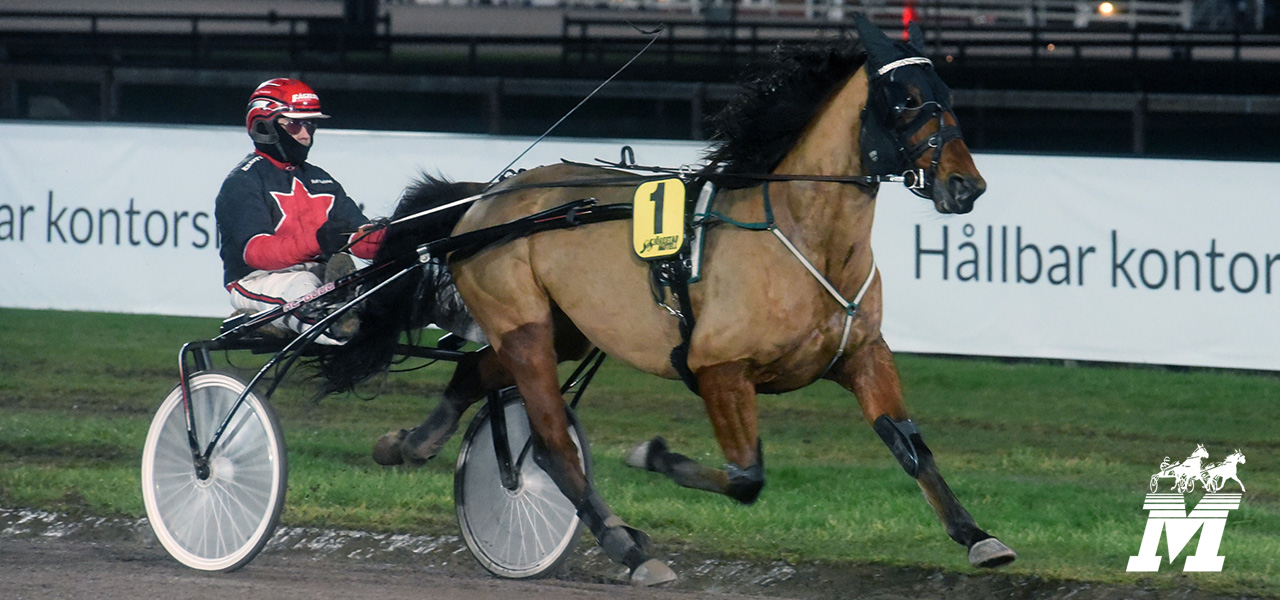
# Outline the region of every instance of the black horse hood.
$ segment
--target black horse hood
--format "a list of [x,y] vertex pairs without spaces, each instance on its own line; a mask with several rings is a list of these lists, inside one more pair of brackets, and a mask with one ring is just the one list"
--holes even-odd
[[862,14],[856,14],[855,19],[855,26],[867,54],[866,68],[870,79],[878,79],[881,75],[880,71],[886,66],[903,59],[917,57],[923,58],[922,48],[923,42],[923,33],[913,21],[909,28],[909,40],[895,42],[888,37]]
[[[933,120],[938,114],[951,110],[950,91],[932,69],[932,64],[921,52],[923,34],[914,22],[909,26],[909,41],[893,41],[862,15],[857,15],[854,22],[867,53],[866,69],[870,85],[867,105],[862,116],[863,123],[860,140],[864,168],[874,175],[896,175],[913,168],[914,159],[920,155],[908,148],[908,139],[925,124],[925,120]],[[913,110],[931,105],[933,109],[903,122]]]

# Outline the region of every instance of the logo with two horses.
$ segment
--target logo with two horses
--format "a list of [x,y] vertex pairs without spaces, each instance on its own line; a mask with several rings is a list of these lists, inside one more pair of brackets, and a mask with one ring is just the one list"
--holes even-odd
[[[1149,515],[1138,554],[1130,557],[1126,570],[1130,572],[1154,572],[1160,570],[1163,560],[1159,553],[1160,539],[1165,537],[1169,564],[1173,565],[1196,534],[1200,533],[1195,552],[1185,558],[1183,570],[1187,572],[1221,572],[1226,558],[1218,553],[1229,512],[1239,508],[1245,489],[1237,475],[1237,465],[1246,463],[1244,454],[1237,449],[1218,464],[1203,464],[1210,456],[1201,443],[1191,455],[1181,462],[1173,463],[1165,456],[1158,472],[1152,475],[1143,506]],[[1206,493],[1192,510],[1187,512],[1185,494],[1194,491],[1197,481]],[[1218,493],[1229,478],[1240,486],[1240,493]],[[1172,479],[1173,492],[1159,493],[1160,479]]]
[[1172,490],[1183,494],[1193,492],[1198,481],[1206,492],[1215,493],[1221,489],[1227,480],[1234,480],[1244,493],[1244,487],[1237,475],[1237,465],[1246,463],[1245,457],[1238,448],[1220,463],[1201,464],[1210,457],[1203,444],[1198,444],[1196,450],[1182,462],[1170,462],[1169,457],[1165,457],[1160,466],[1160,470],[1151,476],[1149,488],[1151,493],[1158,493],[1161,479],[1172,479]]

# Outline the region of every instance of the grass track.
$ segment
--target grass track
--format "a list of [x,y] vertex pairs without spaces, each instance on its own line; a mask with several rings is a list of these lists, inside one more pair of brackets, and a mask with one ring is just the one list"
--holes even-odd
[[[1280,587],[1280,441],[1280,378],[1268,375],[1120,367],[1089,367],[899,356],[908,405],[954,490],[979,523],[1021,553],[1011,572],[1100,582],[1193,587],[1231,594],[1276,594]],[[757,505],[743,508],[724,498],[677,487],[657,476],[625,468],[620,461],[634,443],[660,433],[679,451],[711,466],[723,463],[700,402],[676,382],[658,380],[610,360],[584,399],[579,413],[591,441],[600,491],[622,517],[653,535],[661,550],[685,547],[732,556],[913,565],[968,571],[964,550],[948,539],[916,488],[860,416],[854,397],[824,382],[794,393],[759,399],[769,485]],[[217,320],[0,309],[0,505],[99,515],[142,516],[138,464],[150,415],[175,382],[176,353],[181,343],[214,333]],[[299,376],[273,399],[285,430],[291,469],[285,524],[453,534],[452,476],[457,440],[431,465],[420,469],[381,469],[367,457],[372,441],[388,428],[414,425],[428,412],[452,368],[442,365],[391,377],[376,400],[340,397],[313,404],[309,385]],[[1203,442],[1214,462],[1239,447],[1249,459],[1239,472],[1248,489],[1242,508],[1231,513],[1222,542],[1223,573],[1181,573],[1182,557],[1156,574],[1126,574],[1127,558],[1137,552],[1147,517],[1141,507],[1148,480],[1164,456],[1182,459]],[[255,359],[237,354],[232,359],[247,366]]]

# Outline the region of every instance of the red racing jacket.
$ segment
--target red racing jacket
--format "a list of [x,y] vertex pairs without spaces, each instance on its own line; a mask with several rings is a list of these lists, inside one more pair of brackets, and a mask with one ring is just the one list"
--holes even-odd
[[[329,222],[328,229],[344,233],[343,243],[358,237],[357,229],[368,222],[361,210],[333,177],[321,168],[309,163],[296,167],[279,162],[257,151],[248,155],[224,180],[215,203],[215,214],[221,241],[220,253],[224,268],[224,285],[229,285],[256,270],[278,270],[306,262],[323,260],[325,255],[317,238],[317,229]],[[384,234],[379,231],[362,239],[349,249],[356,256],[368,259],[373,257]]]

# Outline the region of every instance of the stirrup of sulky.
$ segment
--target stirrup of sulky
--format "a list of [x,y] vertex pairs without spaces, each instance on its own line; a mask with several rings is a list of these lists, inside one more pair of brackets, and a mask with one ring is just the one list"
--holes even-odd
[[[337,341],[344,342],[351,339],[359,329],[360,323],[355,309],[353,308],[338,318],[329,327],[326,333],[329,337]],[[336,253],[326,262],[323,282],[328,284],[354,273],[357,269],[351,255],[344,253]],[[345,294],[340,297],[339,301],[345,301],[349,299]]]

